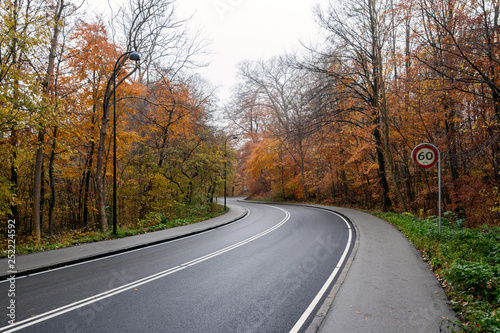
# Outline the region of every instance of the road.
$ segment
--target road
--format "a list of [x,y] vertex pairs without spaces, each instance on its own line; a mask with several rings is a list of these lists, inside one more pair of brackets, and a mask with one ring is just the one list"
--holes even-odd
[[[232,332],[300,332],[306,329],[319,305],[338,276],[354,241],[355,234],[349,223],[339,215],[329,211],[306,207],[282,205],[237,203],[246,207],[250,214],[237,222],[211,231],[126,253],[16,279],[16,326],[6,326],[8,318],[4,316],[0,332]],[[8,282],[1,282],[0,287],[0,305],[8,307]]]

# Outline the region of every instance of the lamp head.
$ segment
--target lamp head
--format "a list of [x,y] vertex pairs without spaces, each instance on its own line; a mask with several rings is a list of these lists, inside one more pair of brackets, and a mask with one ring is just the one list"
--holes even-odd
[[140,61],[140,56],[137,52],[133,51],[129,54],[129,59],[135,61]]

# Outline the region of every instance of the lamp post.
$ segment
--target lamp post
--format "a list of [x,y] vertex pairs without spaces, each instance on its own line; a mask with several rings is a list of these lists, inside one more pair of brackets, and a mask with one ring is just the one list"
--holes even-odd
[[117,60],[114,66],[113,75],[113,138],[113,200],[113,234],[116,235],[117,231],[117,208],[116,210],[117,202],[117,178],[116,173],[117,169],[116,146],[116,82],[117,66],[120,61],[124,57],[128,55],[130,60],[136,61],[140,61],[140,56],[137,52],[133,51],[128,51],[120,56]]
[[224,149],[224,211],[226,211],[226,205],[227,187],[227,141],[229,138],[233,139],[237,139],[237,136],[235,135],[230,135],[225,138]]

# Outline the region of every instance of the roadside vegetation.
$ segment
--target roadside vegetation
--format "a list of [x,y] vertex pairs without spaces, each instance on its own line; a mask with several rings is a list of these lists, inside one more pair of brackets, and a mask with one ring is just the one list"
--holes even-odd
[[[195,223],[203,221],[223,214],[224,210],[223,206],[213,203],[208,205],[185,206],[183,209],[179,209],[176,215],[172,215],[168,216],[163,213],[150,213],[143,219],[134,223],[130,223],[119,227],[115,236],[111,230],[103,232],[97,229],[88,229],[68,230],[56,235],[43,237],[42,242],[38,245],[34,236],[16,237],[16,254],[25,254],[73,246],[76,245],[132,236],[144,233],[157,231]],[[0,242],[5,243],[1,245],[0,257],[3,258],[7,257],[7,239],[2,238]]]
[[[180,207],[203,205],[222,193],[223,180],[232,180],[234,155],[231,140],[227,141],[227,134],[215,126],[216,95],[210,85],[194,73],[205,61],[205,39],[190,29],[187,19],[177,16],[175,0],[134,0],[117,3],[112,12],[119,13],[109,20],[88,14],[83,6],[76,6],[68,0],[47,1],[43,0],[23,1],[5,0],[0,3],[0,132],[0,234],[8,235],[7,224],[15,221],[16,242],[22,246],[28,244],[35,238],[37,249],[53,243],[108,238],[112,215],[114,184],[117,196],[116,215],[123,224],[158,218],[165,224]],[[150,227],[132,226],[140,231]]]
[[379,213],[374,214],[388,221],[397,227],[415,246],[421,253],[425,261],[430,265],[447,293],[452,305],[461,321],[460,326],[467,332],[500,332],[500,318],[499,314],[500,296],[500,228],[484,226],[472,229],[463,227],[465,220],[456,218],[452,212],[445,212],[442,221],[442,230],[439,236],[438,218],[434,216],[423,219],[411,214]]

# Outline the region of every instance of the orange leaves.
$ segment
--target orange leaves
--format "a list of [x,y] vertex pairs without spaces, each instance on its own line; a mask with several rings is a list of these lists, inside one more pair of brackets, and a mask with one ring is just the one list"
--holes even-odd
[[117,57],[115,45],[108,40],[107,31],[102,23],[88,24],[83,21],[69,39],[69,45],[67,51],[67,60],[68,66],[72,68],[72,76],[88,81],[91,85],[101,81],[112,73],[113,67]]
[[274,178],[275,169],[281,164],[283,164],[283,161],[280,161],[280,153],[279,141],[271,139],[267,139],[263,139],[258,143],[254,145],[249,158],[248,164],[247,166],[251,176],[257,178],[263,176],[267,178]]
[[[154,3],[160,10],[140,12],[145,21],[147,16],[158,18],[137,36],[129,43],[151,54],[142,54],[144,63],[136,63],[124,57],[127,46],[116,44],[102,21],[86,22],[82,16],[68,18],[79,10],[67,5],[58,19],[53,15],[56,7],[38,0],[34,6],[26,7],[26,3],[8,1],[0,5],[0,21],[7,24],[1,30],[5,36],[0,42],[0,119],[0,137],[7,148],[0,153],[0,196],[6,198],[6,205],[0,206],[0,217],[8,211],[23,224],[23,232],[31,233],[30,220],[43,220],[43,232],[80,228],[106,227],[111,210],[117,208],[120,221],[133,223],[142,214],[148,214],[149,210],[168,209],[176,204],[207,204],[220,188],[222,164],[220,141],[212,127],[207,125],[207,109],[211,100],[196,82],[186,78],[183,67],[203,46],[185,35],[184,22],[175,22],[172,7],[159,2]],[[118,205],[113,208],[112,193],[114,137],[116,141]],[[41,152],[45,154],[38,154],[36,184],[41,184],[41,199],[33,200],[34,151]],[[166,75],[171,75],[162,63],[175,61],[176,82],[171,82]],[[51,21],[57,21],[55,27],[65,26],[58,35]],[[43,208],[31,218],[39,202]],[[126,9],[133,11],[137,3],[130,3]],[[116,137],[112,125],[116,120]],[[136,25],[129,27],[132,35]],[[114,81],[118,84],[113,92]],[[161,13],[170,14],[160,18]]]
[[[303,185],[309,194],[321,199],[371,208],[377,206],[380,195],[385,205],[391,201],[399,208],[435,210],[435,173],[415,169],[410,160],[410,152],[418,143],[429,142],[438,145],[443,153],[443,178],[448,197],[443,208],[458,211],[477,221],[473,211],[485,211],[492,221],[499,218],[490,213],[492,208],[477,199],[478,190],[490,191],[500,185],[498,133],[500,129],[500,46],[494,5],[465,0],[418,0],[396,4],[377,0],[373,11],[359,11],[367,3],[347,1],[318,13],[318,19],[327,35],[325,48],[313,55],[311,60],[298,63],[295,68],[306,68],[309,72],[296,72],[276,58],[242,66],[241,71],[243,79],[230,106],[234,128],[248,133],[252,149],[246,165],[255,192],[278,194],[283,198],[299,199],[305,196],[295,189]],[[310,92],[313,83],[322,82],[321,90]],[[376,22],[377,27],[364,22]],[[310,74],[315,79],[306,81]]]

